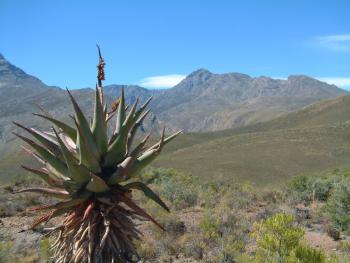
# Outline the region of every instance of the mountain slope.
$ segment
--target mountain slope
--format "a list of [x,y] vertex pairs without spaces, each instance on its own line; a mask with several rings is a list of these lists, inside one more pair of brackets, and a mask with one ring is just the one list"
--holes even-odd
[[[153,114],[150,121],[146,122],[145,126],[149,128],[156,128],[166,123],[168,128],[172,130],[182,129],[186,132],[201,131],[213,131],[240,127],[273,119],[286,113],[299,109],[316,101],[332,98],[346,94],[347,92],[336,87],[305,76],[291,76],[286,80],[277,80],[266,77],[253,78],[246,75],[237,73],[219,74],[214,74],[203,68],[194,72],[172,89],[166,90],[150,90],[137,86],[125,86],[125,92],[127,99],[127,103],[132,103],[139,96],[142,102],[150,96],[154,96],[154,100],[151,105]],[[51,109],[54,115],[67,116],[71,109],[68,105],[67,95],[65,91],[55,87],[48,87],[38,79],[27,74],[7,61],[4,57],[0,55],[0,120],[2,136],[7,136],[9,121],[14,115],[18,120],[25,119],[30,119],[30,113],[37,110],[34,104],[39,104],[45,108]],[[88,109],[87,105],[91,102],[93,95],[90,89],[73,90],[73,92],[84,109]],[[122,85],[111,85],[105,87],[105,96],[109,102],[120,93]]]
[[242,132],[253,132],[274,130],[283,129],[301,129],[314,128],[326,126],[334,126],[350,122],[350,95],[346,95],[330,100],[320,101],[288,114],[278,118],[266,122],[253,125],[246,126],[235,130]]
[[301,173],[316,173],[328,169],[332,169],[350,164],[350,95],[317,103],[296,112],[291,113],[271,121],[238,129],[198,134],[189,134],[180,136],[175,142],[166,149],[165,153],[156,161],[156,165],[162,167],[172,167],[189,172],[206,180],[214,178],[225,180],[249,180],[260,186],[266,186],[283,182],[292,176]]
[[162,120],[170,120],[170,124],[174,127],[183,129],[188,132],[197,131],[212,131],[239,127],[272,119],[320,100],[333,98],[347,94],[347,92],[334,86],[319,81],[306,76],[291,76],[286,80],[278,80],[266,77],[253,78],[247,75],[237,73],[219,74],[214,74],[204,69],[200,69],[191,74],[179,84],[162,95],[157,97],[154,102],[154,111],[158,118]]

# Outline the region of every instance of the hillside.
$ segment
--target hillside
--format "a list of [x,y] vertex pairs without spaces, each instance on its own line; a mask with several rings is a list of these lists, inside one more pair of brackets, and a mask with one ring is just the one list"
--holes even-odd
[[277,184],[284,181],[294,175],[301,173],[313,173],[325,170],[348,165],[350,161],[350,96],[343,97],[314,104],[299,111],[291,113],[277,119],[257,125],[253,125],[240,129],[198,134],[190,134],[181,136],[170,146],[166,149],[166,153],[156,161],[157,166],[174,167],[181,170],[188,171],[207,180],[217,178],[225,180],[234,177],[237,181],[250,180],[261,186],[271,185],[271,181]]
[[239,130],[241,131],[263,131],[279,129],[296,128],[304,128],[324,126],[336,125],[340,123],[349,122],[350,118],[350,96],[343,96],[332,100],[329,100],[318,102],[291,113],[286,116],[274,119],[270,121],[254,125],[247,126]]

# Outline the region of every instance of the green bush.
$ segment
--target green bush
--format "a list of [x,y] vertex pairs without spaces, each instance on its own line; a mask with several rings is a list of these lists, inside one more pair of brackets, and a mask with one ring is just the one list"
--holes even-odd
[[255,224],[254,225],[255,230],[253,234],[256,240],[258,247],[268,252],[268,254],[273,254],[279,257],[285,258],[297,247],[301,239],[304,235],[304,232],[301,228],[294,226],[294,217],[290,215],[279,213],[274,216]]
[[307,246],[301,243],[301,241],[304,235],[304,231],[299,227],[295,225],[293,216],[280,213],[265,220],[254,224],[253,236],[255,237],[258,248],[257,247],[256,254],[250,259],[254,262],[259,263],[267,262],[306,263],[321,263],[332,262],[327,259],[324,252]]
[[0,263],[3,263],[10,262],[10,255],[9,251],[11,250],[12,246],[13,245],[9,242],[4,241],[0,241]]
[[308,204],[312,200],[312,196],[313,192],[311,179],[307,176],[305,175],[301,175],[299,176],[294,177],[287,183],[286,190],[287,195],[293,202],[298,203],[303,203]]
[[335,226],[344,231],[350,231],[350,183],[346,181],[346,183],[339,185],[333,192],[326,204],[325,209],[331,221]]
[[248,233],[249,222],[243,215],[237,212],[237,210],[233,210],[224,205],[226,203],[220,203],[216,208],[207,210],[204,216],[198,226],[200,231],[198,235],[206,246],[206,250],[210,252],[212,262],[234,262],[241,254],[248,238],[247,232]]
[[298,245],[291,255],[290,260],[289,258],[290,262],[307,263],[316,263],[329,262],[331,261],[327,259],[324,252],[320,250],[308,247],[309,246],[302,245]]
[[325,202],[330,198],[334,190],[340,185],[350,185],[350,178],[347,170],[343,171],[336,170],[332,172],[325,175],[315,177],[315,176],[300,175],[293,178],[287,183],[286,188],[287,195],[293,201],[297,203],[302,203],[309,204],[314,198],[319,201]]

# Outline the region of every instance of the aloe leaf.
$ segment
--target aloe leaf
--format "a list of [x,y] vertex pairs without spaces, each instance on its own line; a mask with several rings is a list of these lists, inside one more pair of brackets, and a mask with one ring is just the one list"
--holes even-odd
[[63,214],[67,212],[71,211],[71,207],[66,207],[68,208],[56,209],[55,209],[42,216],[41,216],[32,223],[31,229],[33,229],[40,224],[44,222],[46,222],[53,218],[54,218]]
[[57,209],[70,208],[74,207],[86,201],[89,197],[90,196],[85,196],[83,197],[75,198],[67,201],[63,201],[58,203],[56,203],[54,207]]
[[[163,146],[169,143],[170,142],[180,134],[182,133],[182,130],[179,131],[171,135],[164,139],[164,141]],[[159,141],[158,143],[157,143],[150,147],[147,151],[158,148],[160,143]]]
[[34,157],[40,164],[44,165],[45,163],[45,161],[37,154],[31,150],[25,147],[26,146],[21,146],[22,149],[30,155]]
[[43,194],[54,197],[59,198],[65,199],[69,199],[71,197],[69,193],[67,191],[59,189],[46,188],[40,187],[32,187],[30,188],[22,189],[15,192],[16,193],[30,192]]
[[39,176],[48,184],[51,186],[56,187],[61,187],[63,186],[61,181],[58,180],[53,178],[48,174],[50,173],[44,172],[46,171],[36,169],[22,165],[21,167],[27,171],[28,171]]
[[152,191],[148,186],[140,182],[133,182],[123,186],[124,188],[129,189],[136,189],[142,191],[145,195],[146,196],[151,199],[158,204],[167,211],[170,212],[170,211],[166,204],[161,200],[159,196]]
[[42,158],[44,160],[54,168],[58,172],[63,175],[66,175],[67,173],[67,167],[64,162],[63,162],[47,150],[43,147],[31,140],[27,138],[16,133],[12,133],[30,145]]
[[80,163],[81,164],[88,168],[88,169],[94,173],[98,173],[102,170],[100,166],[99,161],[96,157],[90,150],[88,143],[86,140],[86,137],[83,136],[82,133],[81,129],[78,123],[74,120],[75,121],[78,133],[77,136],[77,149],[79,153],[79,157]]
[[101,100],[99,92],[97,88],[96,87],[95,98],[95,108],[93,121],[92,128],[92,135],[93,133],[98,148],[101,155],[103,155],[106,153],[108,145],[107,136],[107,127],[105,117]]
[[154,97],[152,96],[150,97],[149,97],[143,105],[135,112],[134,118],[135,122],[141,115],[152,99]]
[[127,116],[123,124],[123,126],[126,126],[128,130],[133,124],[134,120],[134,115],[139,101],[139,97],[138,96],[134,103]]
[[136,134],[138,129],[141,125],[143,121],[150,112],[150,110],[149,110],[145,112],[137,119],[137,120],[133,126],[132,126],[128,135],[128,139],[127,143],[128,145],[128,149],[130,149]]
[[128,177],[129,170],[132,166],[139,154],[143,149],[147,141],[150,136],[150,134],[149,134],[145,136],[145,137],[141,142],[131,153],[127,158],[125,158],[123,162],[119,164],[117,169],[115,173],[113,173],[109,179],[108,184],[112,185],[120,182],[124,180]]
[[127,145],[128,131],[125,126],[123,126],[118,134],[116,138],[113,142],[109,147],[105,157],[104,164],[105,167],[114,167],[125,158],[127,149]]
[[127,175],[127,179],[129,179],[135,176],[140,173],[140,171],[150,164],[150,163],[154,161],[158,155],[157,151],[155,149],[145,153],[135,160],[134,164],[132,166],[129,170],[128,174]]
[[76,182],[72,180],[67,180],[63,181],[63,184],[66,190],[73,194],[80,190],[81,188],[81,183]]
[[114,134],[116,134],[120,133],[120,131],[125,120],[125,110],[126,112],[125,105],[124,88],[122,88],[121,91],[120,100],[118,108],[117,118],[115,131]]
[[55,129],[53,129],[55,134],[57,138],[57,140],[60,146],[60,149],[65,159],[68,168],[68,172],[67,176],[77,182],[82,183],[87,182],[90,178],[89,173],[90,173],[88,169],[81,165],[78,165],[74,156],[67,148],[66,146],[61,139]]
[[28,128],[16,122],[13,122],[15,125],[28,132],[50,151],[55,155],[58,157],[62,154],[61,153],[57,143],[54,140],[44,133],[36,130],[32,128]]
[[141,208],[136,204],[129,198],[125,196],[121,195],[117,197],[128,206],[139,215],[151,221],[157,226],[164,231],[165,231],[164,227],[161,225],[151,216],[144,210]]
[[67,90],[73,105],[75,112],[75,120],[77,124],[77,128],[79,128],[80,137],[83,137],[85,142],[88,147],[89,150],[95,157],[97,160],[100,156],[96,143],[96,142],[90,129],[89,123],[88,122],[73,96],[71,94],[67,88]]
[[65,133],[74,141],[76,140],[77,133],[75,129],[65,123],[46,115],[38,114],[33,113],[33,115],[49,120],[51,122],[59,128]]
[[93,174],[91,174],[91,179],[89,183],[87,184],[86,189],[92,192],[98,193],[103,192],[105,192],[111,189],[109,187],[103,179]]

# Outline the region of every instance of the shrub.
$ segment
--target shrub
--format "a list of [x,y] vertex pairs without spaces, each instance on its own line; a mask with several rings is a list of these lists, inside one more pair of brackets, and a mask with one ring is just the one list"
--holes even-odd
[[337,248],[339,250],[342,252],[350,253],[350,242],[348,241],[342,240],[344,241],[340,241]]
[[294,226],[294,217],[290,215],[279,213],[274,216],[262,221],[262,222],[254,224],[255,232],[254,230],[253,235],[256,239],[258,247],[278,256],[279,257],[285,257],[290,255],[291,251],[297,247],[301,239],[304,235],[304,232],[301,228]]
[[286,190],[287,194],[291,200],[297,203],[302,203],[309,204],[312,199],[312,183],[310,179],[305,175],[301,175],[293,178],[287,184]]
[[328,262],[324,252],[320,250],[311,248],[307,246],[303,245],[299,245],[292,253],[290,259],[291,263],[293,259],[297,259],[299,263],[317,263]]
[[44,262],[48,262],[51,256],[51,251],[50,246],[51,246],[49,238],[44,237],[44,238],[41,239],[40,244],[40,250],[41,260]]
[[327,213],[329,218],[334,225],[336,227],[344,231],[350,231],[350,184],[347,180],[346,183],[339,185],[334,191],[328,200],[326,204],[325,209]]
[[5,263],[10,261],[10,255],[9,251],[10,251],[12,246],[10,242],[2,241],[0,241],[0,263]]
[[255,224],[254,225],[253,237],[254,235],[258,247],[256,253],[251,260],[257,263],[268,262],[288,262],[292,263],[296,262],[305,263],[322,263],[331,262],[326,257],[323,251],[312,248],[302,244],[301,241],[304,235],[304,231],[299,227],[295,225],[293,216],[281,213]]

